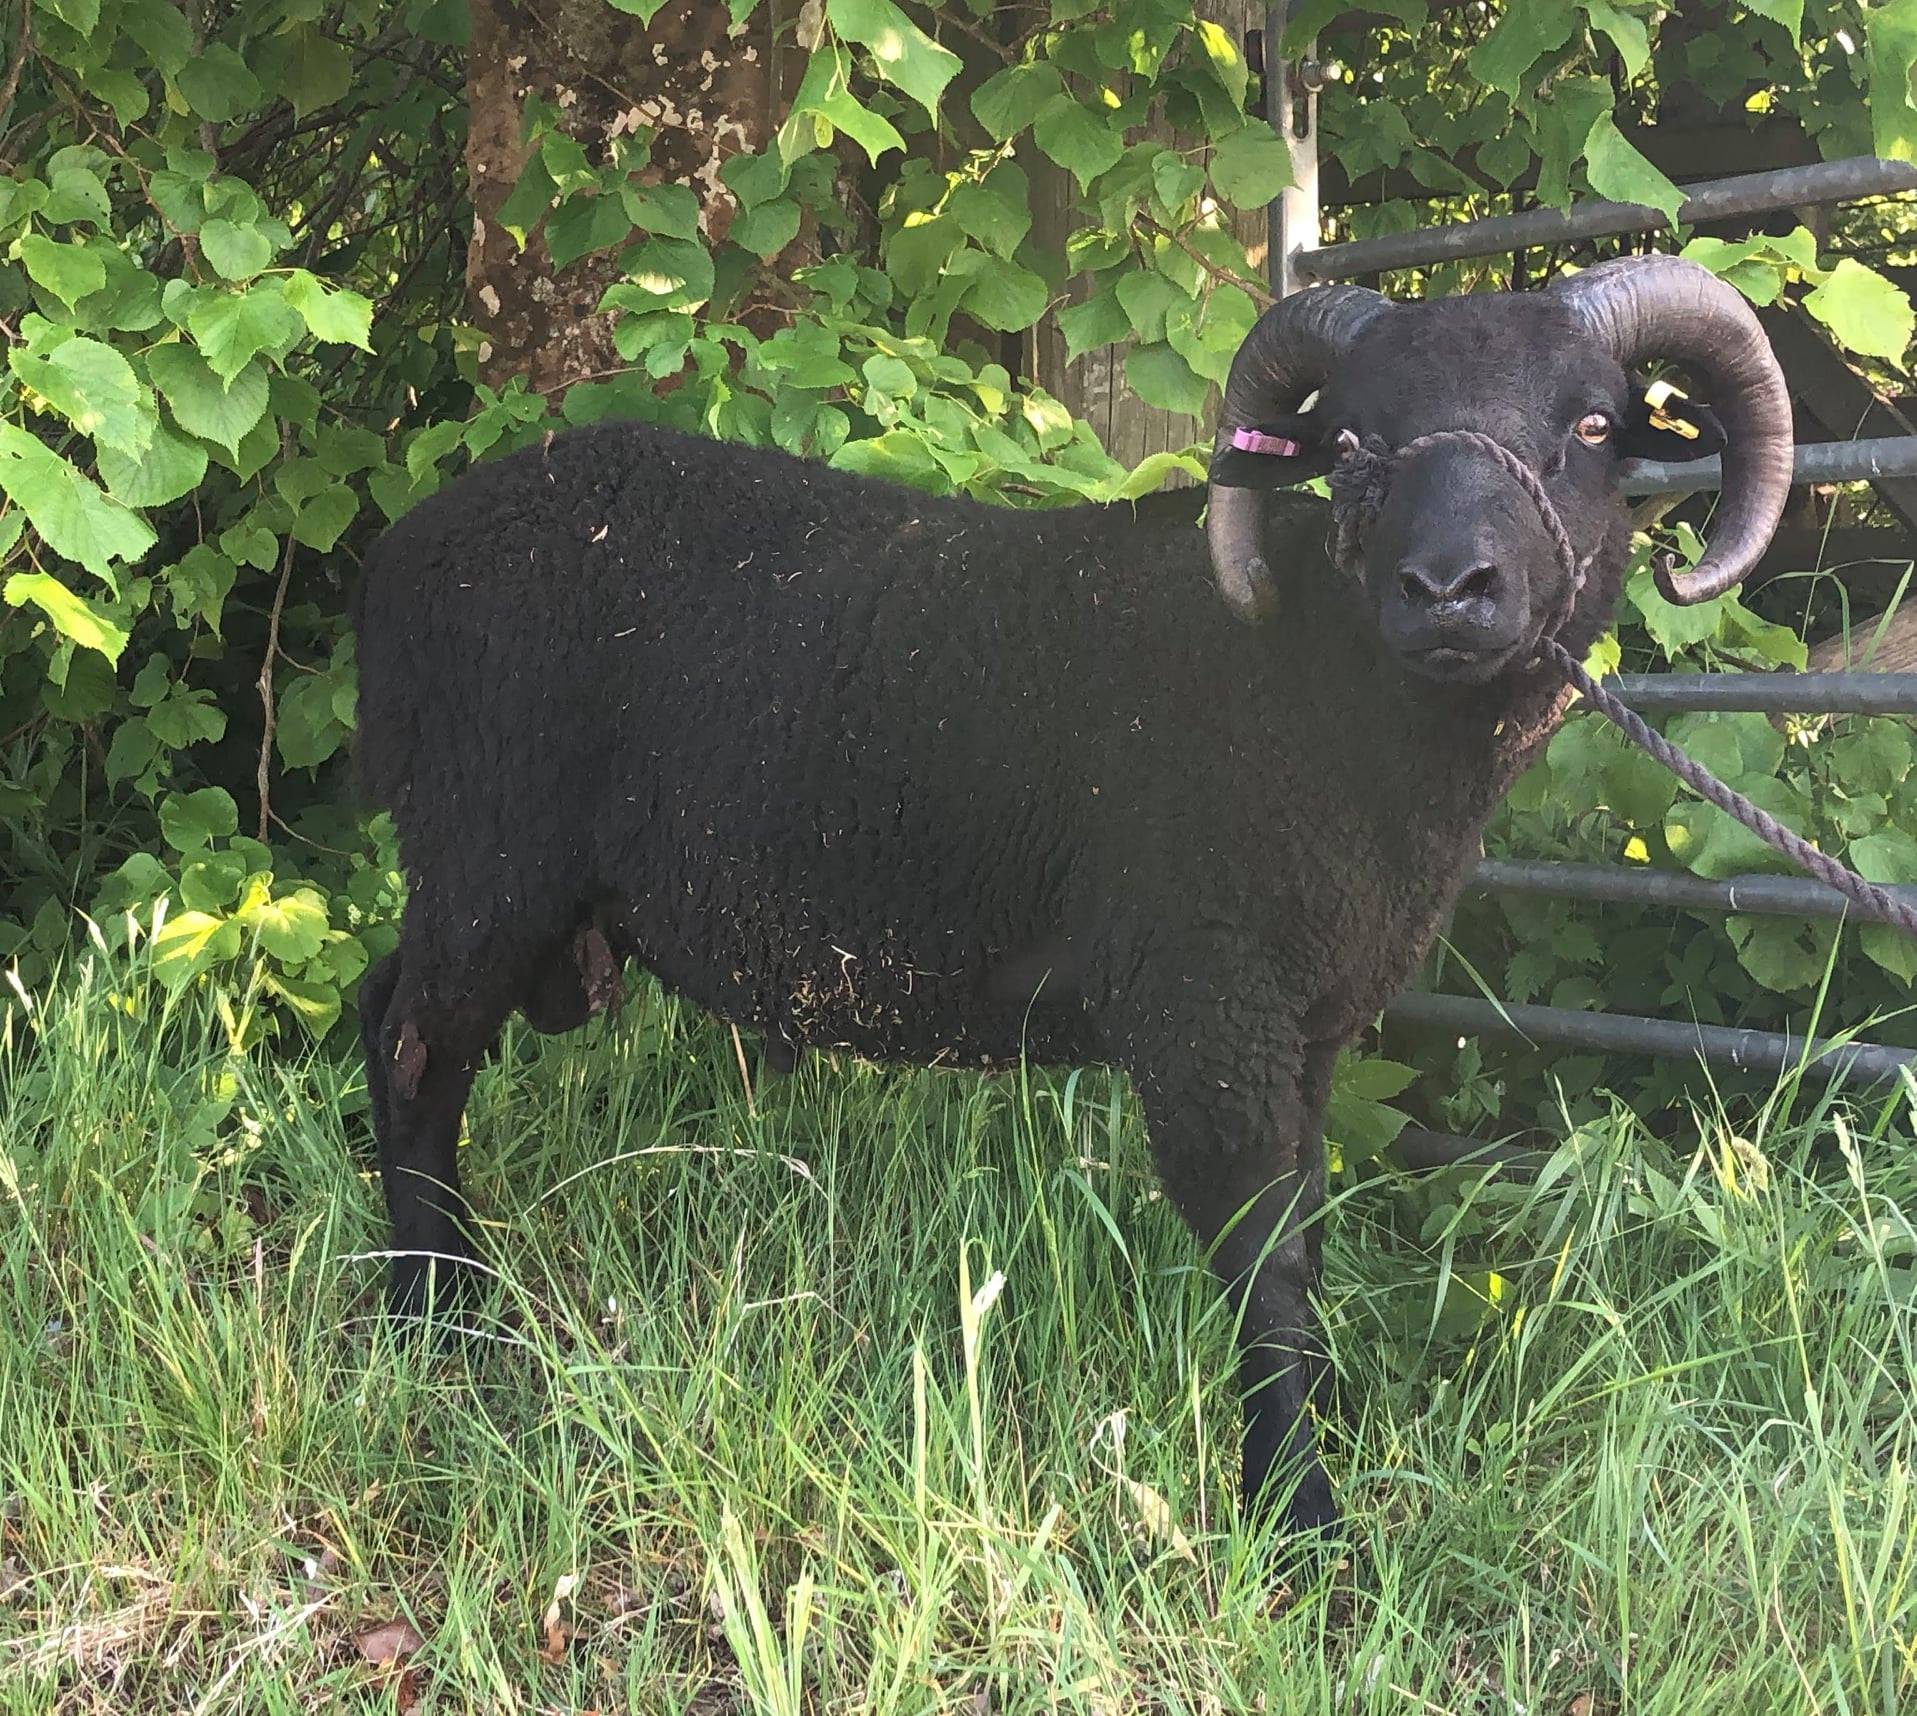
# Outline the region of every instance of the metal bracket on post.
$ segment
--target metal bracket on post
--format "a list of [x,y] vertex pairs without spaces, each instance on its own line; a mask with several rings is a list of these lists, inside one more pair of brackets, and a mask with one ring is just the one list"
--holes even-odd
[[1291,5],[1289,0],[1268,6],[1262,41],[1266,116],[1289,151],[1293,183],[1268,204],[1268,274],[1275,296],[1286,297],[1310,283],[1295,269],[1298,253],[1317,248],[1321,239],[1318,188],[1317,94],[1327,80],[1328,68],[1315,58],[1315,44],[1307,44],[1304,58],[1293,61],[1282,56],[1282,45]]

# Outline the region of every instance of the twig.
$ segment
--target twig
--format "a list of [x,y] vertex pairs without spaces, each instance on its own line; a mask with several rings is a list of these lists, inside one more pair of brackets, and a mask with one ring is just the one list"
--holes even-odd
[[4,78],[0,83],[0,126],[8,116],[21,79],[26,61],[32,49],[31,30],[31,0],[20,0],[21,10],[19,33],[12,59]]
[[1134,227],[1152,236],[1167,238],[1216,280],[1233,285],[1249,294],[1262,306],[1268,306],[1276,301],[1268,289],[1254,280],[1213,263],[1180,235],[1161,225],[1148,215],[1141,212],[1134,215]]
[[282,611],[288,587],[295,543],[289,532],[285,545],[277,588],[270,612],[268,636],[260,673],[257,683],[263,705],[263,727],[256,777],[259,805],[257,837],[263,844],[267,839],[270,821],[275,819],[271,810],[269,780],[271,752],[276,730],[276,707],[274,697],[274,674]]

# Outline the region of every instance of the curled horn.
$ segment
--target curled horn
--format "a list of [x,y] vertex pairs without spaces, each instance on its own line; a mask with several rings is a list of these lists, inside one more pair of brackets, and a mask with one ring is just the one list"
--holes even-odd
[[1217,480],[1221,459],[1231,448],[1233,432],[1293,410],[1306,395],[1321,386],[1361,330],[1389,307],[1389,301],[1368,289],[1338,285],[1310,289],[1283,300],[1268,309],[1246,337],[1233,362],[1225,388],[1208,492],[1207,538],[1215,579],[1228,605],[1239,618],[1252,624],[1269,616],[1276,604],[1275,580],[1262,552],[1264,497],[1260,491],[1228,486]]
[[1768,339],[1752,310],[1738,291],[1697,264],[1666,255],[1608,261],[1561,280],[1551,289],[1593,336],[1606,343],[1625,369],[1653,356],[1679,361],[1699,372],[1713,389],[1711,402],[1726,431],[1721,502],[1706,555],[1692,571],[1676,575],[1660,562],[1656,580],[1667,600],[1686,605],[1708,600],[1735,586],[1749,573],[1768,544],[1781,515],[1791,482],[1793,430],[1788,394]]

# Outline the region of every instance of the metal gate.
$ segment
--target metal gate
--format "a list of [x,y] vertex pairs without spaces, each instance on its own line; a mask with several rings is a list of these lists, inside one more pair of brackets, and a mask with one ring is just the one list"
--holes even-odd
[[[1655,231],[1669,225],[1662,210],[1591,200],[1565,210],[1541,209],[1321,246],[1316,99],[1328,76],[1311,43],[1289,60],[1280,53],[1290,5],[1269,6],[1261,43],[1267,117],[1290,151],[1294,184],[1269,206],[1268,276],[1279,297],[1318,283],[1593,238]],[[1385,1020],[1454,1034],[1498,1036],[1585,1050],[1721,1062],[1743,1069],[1777,1074],[1806,1063],[1838,1079],[1861,1082],[1888,1080],[1917,1065],[1917,1052],[1880,1044],[1804,1040],[1794,1035],[1435,993],[1408,993],[1386,1008]],[[1490,860],[1478,864],[1467,889],[1731,913],[1840,919],[1847,905],[1842,896],[1811,879],[1758,874],[1721,881],[1608,864]],[[1643,712],[1722,711],[1810,714],[1917,715],[1917,673],[1789,673],[1624,675],[1615,684],[1623,699]],[[1917,167],[1870,156],[1722,178],[1687,186],[1678,219],[1685,224],[1827,205],[1917,189]],[[1793,478],[1798,485],[1917,476],[1917,434],[1797,446]],[[1633,497],[1692,492],[1720,486],[1718,459],[1679,465],[1635,463],[1625,469],[1624,492]],[[1417,1131],[1407,1133],[1408,1158],[1431,1166],[1488,1150],[1484,1142]],[[1917,904],[1917,887],[1892,891]]]

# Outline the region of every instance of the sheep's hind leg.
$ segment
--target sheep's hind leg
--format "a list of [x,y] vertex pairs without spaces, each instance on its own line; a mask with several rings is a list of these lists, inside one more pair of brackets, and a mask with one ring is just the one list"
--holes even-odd
[[449,1000],[426,995],[403,966],[389,988],[383,1017],[369,1041],[369,1081],[377,1059],[385,1103],[375,1105],[381,1177],[391,1225],[392,1268],[389,1306],[396,1315],[417,1316],[436,1303],[443,1307],[471,1289],[473,1272],[461,1266],[474,1255],[465,1229],[469,1211],[460,1188],[457,1152],[461,1117],[477,1068],[512,1006],[502,987],[479,979]]

